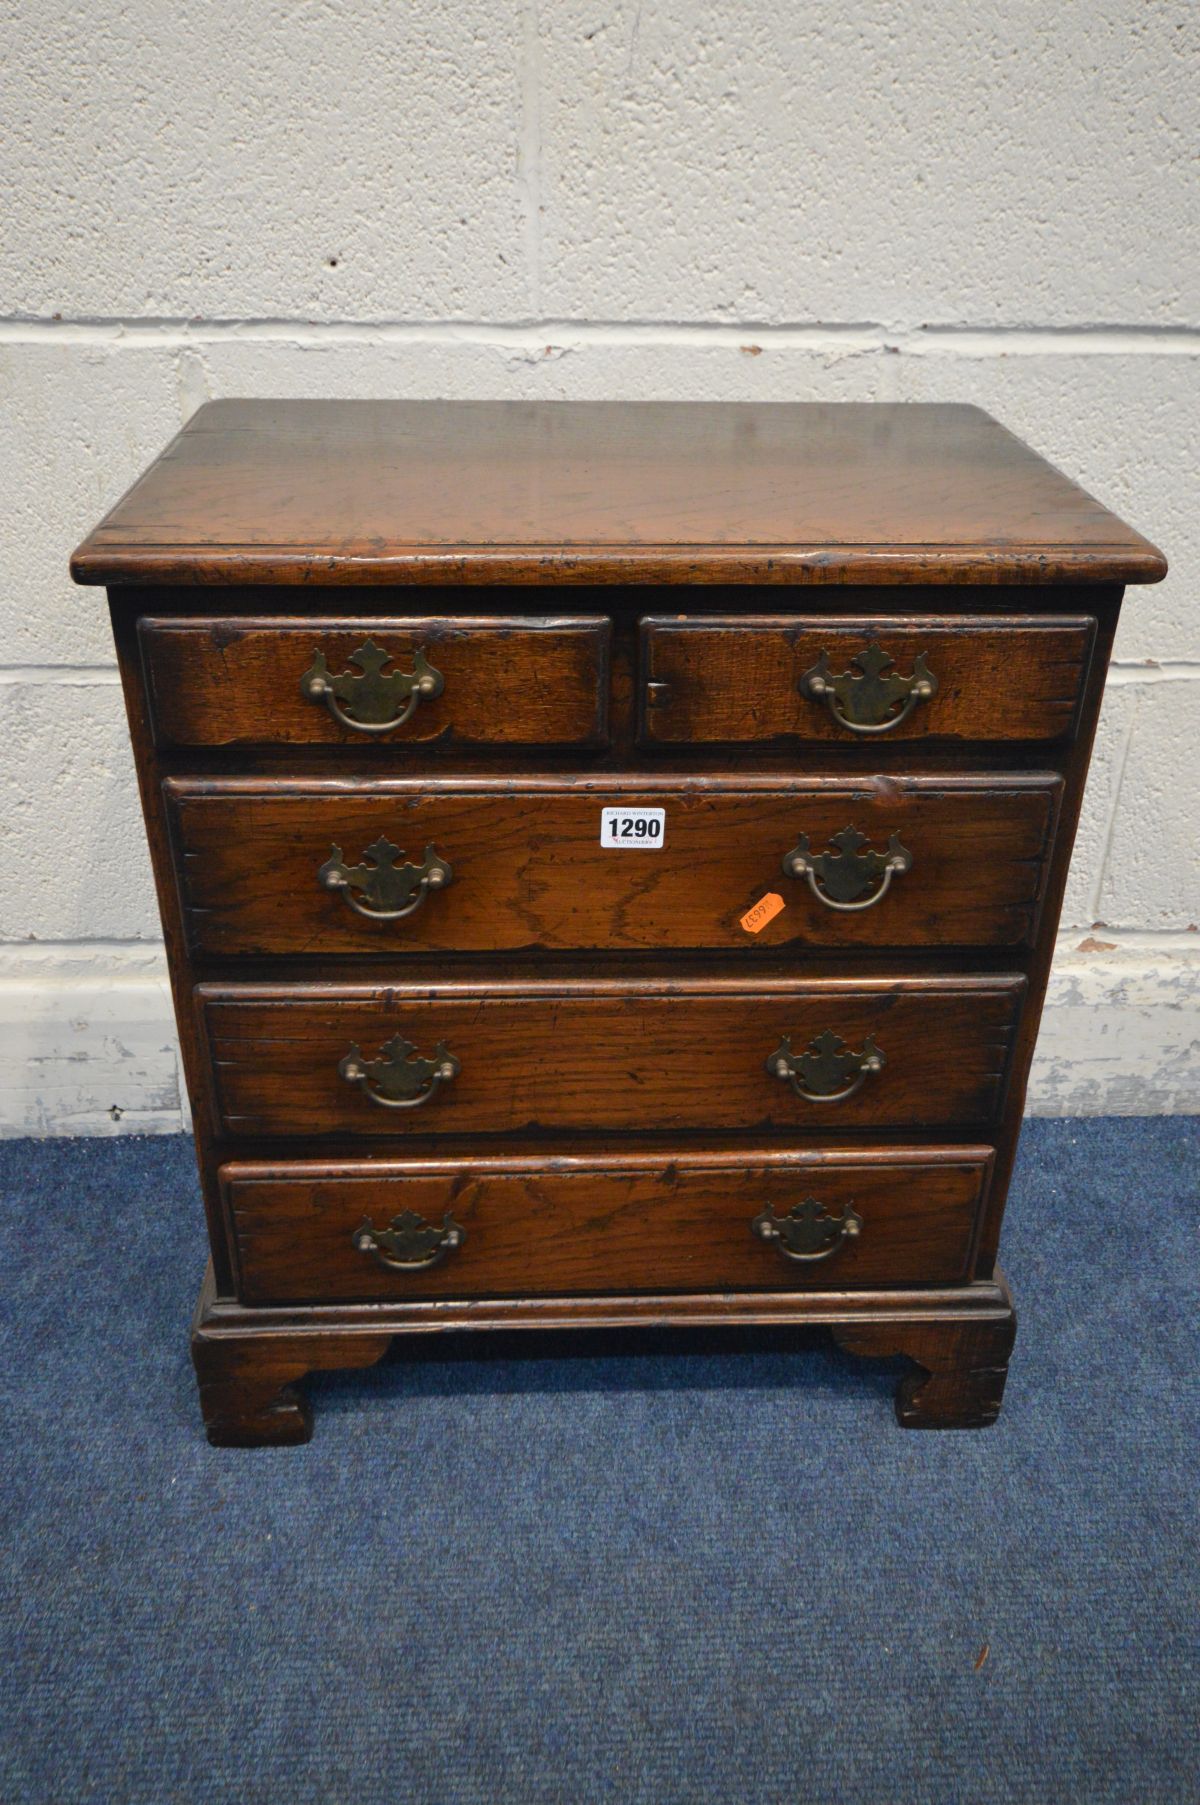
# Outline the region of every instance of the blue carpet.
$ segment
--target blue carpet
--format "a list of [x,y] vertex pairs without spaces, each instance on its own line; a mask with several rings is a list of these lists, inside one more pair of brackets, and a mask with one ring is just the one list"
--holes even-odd
[[305,1450],[212,1451],[202,1439],[185,1341],[204,1253],[190,1145],[173,1139],[2,1145],[4,1678],[0,1793],[6,1801],[346,1802],[569,1801],[1194,1801],[1197,1796],[1197,1121],[1170,1119],[1030,1123],[1009,1211],[1006,1258],[1021,1321],[1002,1420],[988,1432],[915,1436],[893,1426],[891,1364],[863,1364],[823,1346],[790,1354],[780,1340],[506,1341],[493,1360],[445,1343],[367,1373],[315,1382],[316,1438]]

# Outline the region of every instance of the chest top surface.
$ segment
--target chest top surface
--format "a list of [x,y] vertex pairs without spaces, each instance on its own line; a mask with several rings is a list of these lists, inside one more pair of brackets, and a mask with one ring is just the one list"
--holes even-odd
[[779,583],[1040,583],[1070,581],[1152,582],[1167,570],[1160,552],[980,409],[960,405],[268,400],[223,400],[204,406],[76,551],[71,571],[83,583]]

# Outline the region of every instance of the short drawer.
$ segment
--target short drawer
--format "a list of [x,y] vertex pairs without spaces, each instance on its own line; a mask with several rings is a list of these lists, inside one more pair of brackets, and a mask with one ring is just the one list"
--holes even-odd
[[387,744],[389,748],[508,745],[583,747],[605,744],[608,732],[610,623],[602,617],[560,618],[163,618],[141,618],[138,627],[151,718],[157,742],[170,746]]
[[379,987],[203,985],[196,991],[201,1022],[212,1060],[218,1132],[239,1136],[343,1134],[377,1136],[584,1130],[642,1131],[984,1126],[1000,1105],[1024,987],[1021,977],[952,979],[840,980],[657,979],[474,980]]
[[1056,741],[1073,732],[1097,626],[1091,617],[842,617],[705,617],[648,618],[641,623],[640,732],[643,742],[655,744],[894,741]]
[[[843,947],[1024,945],[1032,939],[1062,787],[1053,774],[970,778],[680,779],[622,777],[353,781],[342,780],[170,779],[165,785],[189,940],[198,955],[613,949],[745,949],[803,945]],[[655,837],[602,843],[605,810],[633,826],[648,808]],[[754,935],[741,922],[765,896],[778,898],[778,912]]]
[[250,1304],[685,1291],[766,1290],[957,1283],[970,1277],[975,1227],[993,1157],[988,1146],[923,1149],[878,1149],[548,1158],[225,1165],[220,1175],[234,1238],[241,1298]]

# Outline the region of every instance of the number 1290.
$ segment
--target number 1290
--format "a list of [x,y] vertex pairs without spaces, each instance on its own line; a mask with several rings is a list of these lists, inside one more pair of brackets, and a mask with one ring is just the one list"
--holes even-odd
[[660,807],[602,808],[600,840],[602,847],[619,848],[661,849],[665,836],[665,810]]

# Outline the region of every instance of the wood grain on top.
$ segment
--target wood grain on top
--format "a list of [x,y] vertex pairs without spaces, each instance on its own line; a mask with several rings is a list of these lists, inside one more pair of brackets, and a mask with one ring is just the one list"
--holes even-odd
[[79,582],[312,583],[1041,583],[1067,580],[1152,582],[1166,574],[1163,555],[982,411],[958,405],[227,400],[205,405],[77,551],[71,569]]

